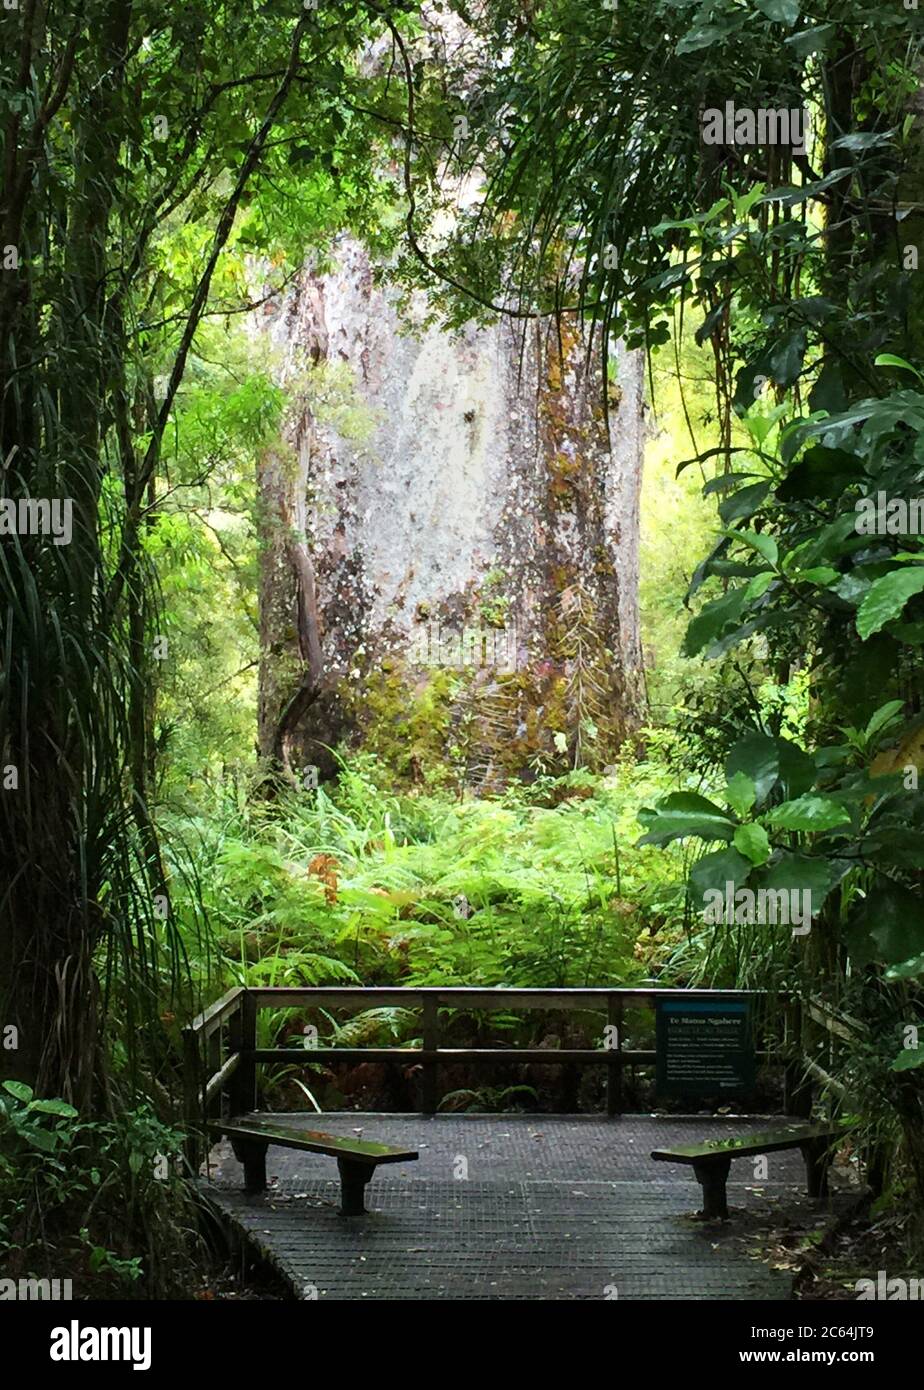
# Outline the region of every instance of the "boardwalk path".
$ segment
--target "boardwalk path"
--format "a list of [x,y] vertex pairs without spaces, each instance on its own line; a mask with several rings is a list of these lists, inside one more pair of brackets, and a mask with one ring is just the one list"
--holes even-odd
[[[792,1291],[790,1278],[748,1257],[734,1237],[737,1224],[705,1226],[690,1220],[701,1193],[689,1170],[649,1161],[653,1147],[766,1128],[767,1119],[726,1123],[707,1118],[686,1119],[519,1116],[388,1116],[338,1113],[319,1116],[276,1116],[276,1121],[420,1149],[419,1162],[378,1169],[367,1191],[368,1216],[345,1220],[337,1214],[339,1187],[334,1160],[297,1151],[270,1147],[268,1159],[269,1192],[255,1199],[241,1193],[242,1174],[225,1141],[212,1150],[208,1189],[211,1199],[275,1267],[299,1297],[346,1299],[558,1300],[621,1299],[787,1299]],[[728,1190],[730,1208],[766,1209],[768,1201],[798,1202],[803,1170],[798,1152],[768,1155],[769,1180],[756,1184],[750,1160],[733,1162]]]

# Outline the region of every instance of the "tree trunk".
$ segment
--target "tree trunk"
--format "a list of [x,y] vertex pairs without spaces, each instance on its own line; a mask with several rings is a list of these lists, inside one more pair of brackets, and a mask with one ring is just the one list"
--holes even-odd
[[[452,756],[465,763],[464,779],[484,786],[520,773],[538,757],[557,767],[607,762],[637,726],[644,701],[637,600],[639,504],[643,441],[644,366],[639,355],[618,351],[619,380],[609,387],[611,440],[607,436],[598,363],[573,323],[520,331],[510,322],[448,334],[424,322],[426,305],[417,299],[403,315],[359,244],[344,236],[337,246],[334,269],[323,277],[306,270],[296,291],[263,321],[284,354],[283,375],[292,397],[285,463],[279,452],[262,460],[259,482],[263,536],[260,748],[265,757],[288,764],[331,766],[323,749],[350,738],[380,751],[409,777]],[[320,672],[310,673],[301,613],[299,564],[308,561],[316,587]],[[432,642],[436,624],[442,632],[507,630],[507,638],[486,639],[472,663]]]

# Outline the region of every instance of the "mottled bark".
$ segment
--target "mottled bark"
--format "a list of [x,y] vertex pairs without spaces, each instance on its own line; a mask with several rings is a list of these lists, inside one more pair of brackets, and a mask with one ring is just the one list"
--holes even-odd
[[299,779],[298,761],[306,751],[303,731],[307,712],[322,692],[323,668],[315,573],[304,530],[304,498],[306,483],[308,450],[301,447],[293,457],[280,449],[265,452],[258,467],[258,490],[263,542],[261,558],[261,650],[258,746],[262,755],[291,782]]
[[[364,249],[344,237],[325,277],[306,272],[298,289],[265,324],[282,350],[292,401],[289,443],[295,462],[264,459],[260,484],[265,540],[262,595],[261,750],[279,754],[279,720],[289,707],[289,759],[318,763],[317,746],[360,735],[376,746],[375,718],[390,722],[383,702],[391,700],[399,726],[434,675],[414,659],[415,643],[429,623],[448,628],[516,626],[516,671],[474,671],[440,689],[444,740],[453,742],[458,711],[476,688],[479,704],[469,728],[480,782],[518,771],[538,752],[553,753],[556,733],[566,733],[569,764],[608,758],[637,725],[643,700],[638,616],[638,513],[643,437],[643,368],[637,355],[618,353],[619,380],[610,387],[611,440],[607,438],[598,367],[575,324],[521,332],[508,322],[453,334],[422,327],[423,303],[400,315],[392,295],[379,287]],[[321,670],[316,680],[297,621],[298,568],[308,559],[316,581]],[[296,705],[307,678],[315,696]]]

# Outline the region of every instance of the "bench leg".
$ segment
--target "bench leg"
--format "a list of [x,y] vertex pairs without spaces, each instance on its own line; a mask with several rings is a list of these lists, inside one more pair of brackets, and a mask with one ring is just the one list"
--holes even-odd
[[365,1213],[364,1196],[364,1189],[373,1176],[375,1165],[339,1157],[337,1161],[341,1183],[341,1214],[346,1216],[361,1215]]
[[808,1141],[800,1146],[806,1169],[806,1190],[809,1197],[819,1199],[826,1197],[828,1189],[827,1179],[830,1156],[828,1141],[822,1138]]
[[693,1164],[695,1177],[702,1187],[703,1195],[703,1210],[701,1214],[705,1219],[728,1219],[726,1192],[726,1183],[730,1168],[730,1156]]
[[254,1139],[232,1139],[232,1148],[235,1156],[244,1168],[246,1193],[257,1193],[266,1190],[266,1155],[268,1144]]

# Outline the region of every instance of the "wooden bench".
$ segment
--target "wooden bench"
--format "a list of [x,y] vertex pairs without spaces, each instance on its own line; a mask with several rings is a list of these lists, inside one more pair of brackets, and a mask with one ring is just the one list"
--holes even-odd
[[418,1151],[395,1148],[375,1142],[270,1124],[257,1117],[244,1116],[226,1121],[209,1122],[210,1131],[229,1136],[235,1156],[244,1167],[245,1189],[250,1194],[266,1189],[266,1150],[272,1144],[326,1155],[337,1158],[341,1184],[341,1214],[346,1216],[359,1215],[365,1211],[364,1190],[379,1164],[418,1160]]
[[832,1142],[845,1133],[845,1125],[836,1122],[815,1125],[793,1124],[762,1132],[724,1139],[709,1140],[699,1144],[652,1150],[652,1160],[691,1165],[703,1191],[703,1217],[707,1219],[728,1219],[726,1183],[732,1157],[751,1157],[794,1148],[800,1148],[805,1162],[808,1196],[816,1198],[823,1197],[827,1190],[827,1171],[830,1159],[829,1152]]

